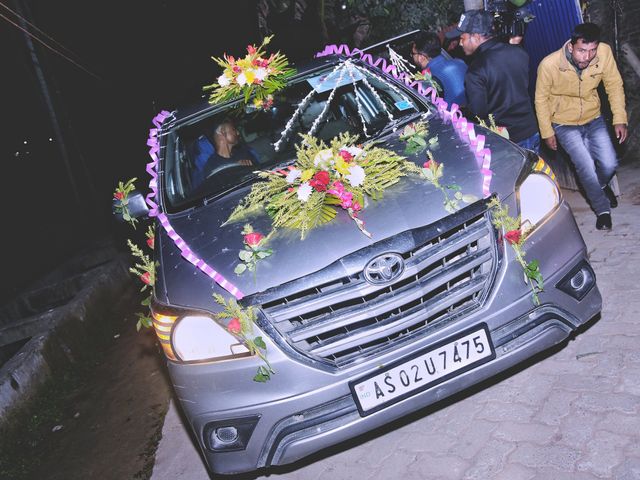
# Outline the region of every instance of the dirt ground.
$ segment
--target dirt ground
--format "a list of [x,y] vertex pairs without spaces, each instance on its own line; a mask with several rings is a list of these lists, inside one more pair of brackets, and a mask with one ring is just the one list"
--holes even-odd
[[136,291],[115,305],[113,328],[100,351],[95,351],[95,357],[86,362],[75,373],[71,388],[66,388],[49,402],[56,414],[46,415],[47,404],[40,403],[37,411],[31,413],[27,423],[38,423],[40,431],[26,448],[32,449],[38,460],[29,465],[23,462],[15,478],[26,478],[56,480],[90,479],[113,480],[150,478],[157,446],[170,395],[170,389],[162,357],[152,330],[136,332],[136,311],[140,310]]

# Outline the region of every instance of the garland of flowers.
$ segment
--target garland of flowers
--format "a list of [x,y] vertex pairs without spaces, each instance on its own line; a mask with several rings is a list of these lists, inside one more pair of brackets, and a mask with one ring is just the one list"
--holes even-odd
[[223,68],[223,73],[217,78],[217,82],[203,87],[203,91],[211,91],[208,103],[215,104],[227,101],[237,97],[242,96],[246,105],[251,97],[255,92],[254,105],[263,108],[268,104],[273,102],[273,93],[278,91],[285,87],[288,80],[296,73],[295,69],[289,67],[288,59],[279,52],[271,55],[267,58],[264,49],[271,41],[272,36],[267,36],[260,46],[247,45],[247,54],[244,58],[236,59],[232,56],[223,55],[224,59],[212,57],[215,62]]
[[540,305],[539,295],[543,290],[543,278],[539,266],[538,260],[532,260],[528,262],[524,259],[526,254],[523,248],[523,245],[528,235],[527,231],[523,230],[520,219],[509,216],[508,211],[508,206],[502,205],[497,198],[493,198],[488,205],[489,209],[492,210],[492,223],[498,229],[505,232],[503,238],[510,244],[514,251],[516,259],[523,269],[525,283],[530,285],[532,292],[532,300],[535,305]]
[[398,182],[400,178],[410,173],[419,173],[418,167],[391,151],[370,145],[362,147],[356,146],[357,136],[344,133],[336,137],[327,146],[323,141],[311,136],[302,135],[302,145],[296,146],[297,162],[286,170],[260,172],[260,177],[267,181],[255,183],[250,192],[229,216],[227,222],[236,221],[264,208],[271,217],[274,229],[286,227],[300,230],[302,240],[311,229],[331,221],[336,217],[338,207],[344,209],[364,234],[370,237],[358,215],[365,205],[365,194],[376,200],[381,198],[385,190]]
[[253,326],[256,320],[256,315],[253,307],[244,308],[239,305],[236,300],[232,298],[228,301],[221,295],[217,294],[213,294],[214,300],[223,307],[223,311],[215,314],[215,318],[219,320],[228,320],[227,329],[229,332],[240,338],[247,347],[252,355],[257,355],[265,364],[258,367],[256,374],[253,378],[254,381],[263,383],[271,379],[271,375],[276,372],[271,366],[266,356],[266,345],[261,336],[253,336]]
[[[324,119],[334,97],[337,89],[341,84],[345,74],[349,75],[351,82],[354,86],[357,81],[355,73],[359,73],[363,83],[383,109],[390,121],[394,121],[394,117],[380,97],[377,91],[368,81],[367,77],[374,78],[383,83],[395,92],[402,97],[403,101],[408,102],[407,96],[396,87],[385,79],[367,70],[354,64],[348,59],[335,66],[333,70],[321,80],[316,88],[320,87],[326,80],[338,74],[338,80],[329,95],[323,109],[313,122],[307,134],[313,136],[321,123]],[[288,135],[292,128],[295,121],[298,117],[307,107],[311,99],[317,91],[313,88],[299,104],[280,135],[279,140],[273,144],[276,151],[279,151],[281,144]],[[358,89],[354,89],[357,111],[361,121],[365,137],[369,137],[363,112],[363,108],[361,94]]]

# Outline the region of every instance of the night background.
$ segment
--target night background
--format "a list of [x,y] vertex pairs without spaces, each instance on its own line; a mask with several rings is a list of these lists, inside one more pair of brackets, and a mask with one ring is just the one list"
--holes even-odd
[[[140,188],[146,186],[147,178],[144,167],[149,158],[146,140],[152,119],[159,111],[198,101],[202,96],[202,86],[213,81],[218,67],[209,57],[222,55],[225,51],[242,53],[248,42],[259,41],[256,3],[244,0],[231,2],[189,1],[90,2],[75,0],[56,1],[3,1],[0,7],[0,32],[2,44],[4,126],[2,138],[3,181],[2,196],[5,245],[1,288],[3,300],[7,300],[40,274],[49,270],[66,257],[97,240],[128,232],[112,218],[109,200],[118,181],[138,176]],[[303,36],[287,54],[299,57],[318,46],[320,42],[306,41]],[[26,36],[22,28],[28,29],[36,38]],[[28,37],[37,57],[32,57]]]

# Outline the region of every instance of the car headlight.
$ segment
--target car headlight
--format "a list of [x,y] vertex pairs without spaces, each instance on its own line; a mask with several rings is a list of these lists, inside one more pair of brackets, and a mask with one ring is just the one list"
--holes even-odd
[[249,356],[250,352],[247,347],[215,320],[203,312],[187,311],[182,312],[177,309],[162,309],[155,305],[152,309],[153,325],[161,345],[167,357],[173,361],[187,362],[218,361]]
[[533,170],[520,185],[518,192],[521,220],[521,224],[525,230],[530,230],[534,228],[556,208],[560,202],[560,190],[555,180],[555,176],[551,170],[542,159],[539,159]]

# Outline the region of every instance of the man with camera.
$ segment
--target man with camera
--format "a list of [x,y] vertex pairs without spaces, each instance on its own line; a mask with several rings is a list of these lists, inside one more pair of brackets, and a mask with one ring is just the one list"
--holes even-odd
[[584,23],[576,26],[569,41],[559,50],[544,58],[538,68],[535,102],[541,135],[550,149],[556,150],[559,143],[569,155],[587,197],[597,217],[596,226],[597,230],[610,230],[612,226],[610,209],[616,207],[618,202],[609,185],[617,166],[617,156],[600,110],[600,101],[597,89],[600,82],[604,84],[613,115],[613,129],[620,145],[627,139],[627,120],[623,82],[610,47],[600,41],[600,28],[592,23]]
[[484,10],[469,10],[462,14],[457,28],[447,33],[447,38],[460,37],[460,44],[466,56],[474,56],[465,76],[465,88],[467,99],[467,106],[471,113],[485,121],[491,113],[497,125],[506,127],[511,140],[522,147],[539,152],[540,140],[536,119],[528,92],[529,78],[529,56],[523,48],[499,41],[495,34],[494,17],[491,13]]

